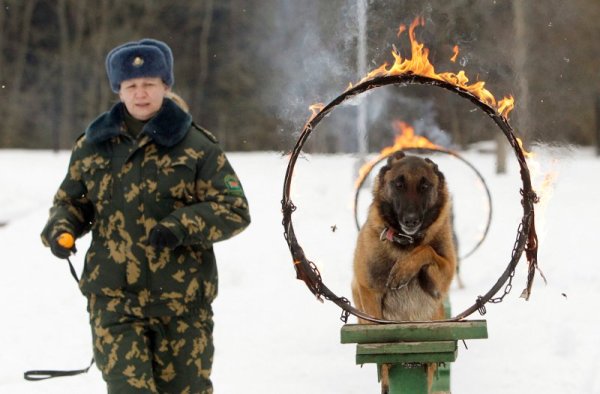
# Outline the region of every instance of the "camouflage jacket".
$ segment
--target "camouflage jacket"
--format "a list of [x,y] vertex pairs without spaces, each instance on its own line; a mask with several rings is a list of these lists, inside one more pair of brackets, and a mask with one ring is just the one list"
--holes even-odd
[[[124,105],[119,103],[95,120],[78,140],[72,152],[67,175],[55,196],[49,219],[42,233],[44,245],[63,231],[79,237],[91,230],[93,239],[86,255],[80,286],[81,291],[96,302],[104,302],[109,310],[121,310],[143,316],[184,314],[201,305],[212,302],[217,293],[217,269],[212,244],[240,233],[250,222],[248,206],[241,184],[214,136],[194,124],[190,116],[169,99],[165,99],[163,106],[157,115],[146,124],[136,140],[126,132],[123,117]],[[149,232],[158,222],[167,227],[178,237],[179,246],[158,253],[148,243]]]

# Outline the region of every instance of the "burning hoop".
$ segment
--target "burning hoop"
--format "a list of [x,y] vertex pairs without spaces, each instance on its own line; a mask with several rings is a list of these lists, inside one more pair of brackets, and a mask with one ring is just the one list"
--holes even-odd
[[[410,25],[409,33],[413,58],[403,60],[395,49],[392,53],[397,61],[388,69],[386,64],[371,72],[355,86],[351,86],[327,105],[313,106],[313,114],[304,127],[291,153],[284,181],[282,204],[284,235],[289,247],[298,279],[303,280],[309,289],[317,298],[330,300],[343,309],[341,318],[345,323],[350,314],[365,320],[377,323],[400,323],[373,317],[353,307],[347,297],[338,297],[325,285],[315,264],[307,258],[295,235],[292,220],[292,214],[296,208],[290,198],[291,183],[295,164],[306,141],[319,122],[337,106],[348,99],[375,88],[390,85],[406,86],[415,84],[436,86],[453,92],[473,103],[491,118],[504,134],[512,147],[520,167],[523,215],[518,227],[516,240],[512,252],[510,261],[505,270],[488,292],[478,297],[473,305],[449,320],[453,321],[462,320],[477,310],[484,315],[486,302],[499,303],[511,290],[516,267],[524,251],[529,264],[526,287],[522,295],[525,299],[529,299],[537,265],[537,251],[538,247],[535,226],[534,204],[539,200],[532,186],[530,175],[524,153],[506,116],[514,106],[513,97],[501,99],[498,103],[490,92],[484,88],[484,82],[468,83],[468,79],[463,71],[456,73],[436,73],[433,66],[428,59],[428,50],[414,38],[414,30],[417,25],[425,23],[422,18],[418,18]],[[506,284],[503,295],[492,298]]]
[[485,227],[481,235],[476,243],[470,250],[459,257],[461,259],[465,259],[472,255],[481,245],[487,236],[490,226],[492,218],[492,200],[490,191],[483,177],[476,167],[456,152],[440,147],[406,147],[397,149],[379,157],[375,161],[371,162],[365,172],[361,173],[359,178],[355,187],[355,192],[353,208],[356,227],[359,231],[361,227],[358,217],[358,202],[361,189],[368,176],[376,165],[387,159],[391,155],[398,151],[410,151],[418,153],[425,153],[425,152],[446,154],[456,158],[468,166],[478,177],[484,188],[489,208]]

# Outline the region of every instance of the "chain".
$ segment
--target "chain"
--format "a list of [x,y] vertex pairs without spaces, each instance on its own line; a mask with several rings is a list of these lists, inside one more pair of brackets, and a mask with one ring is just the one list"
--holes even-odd
[[[517,232],[517,236],[514,244],[511,256],[514,260],[519,252],[518,249],[519,241],[524,234],[524,224],[530,220],[531,214],[525,216],[519,225]],[[489,299],[488,302],[494,304],[502,302],[506,296],[510,293],[513,287],[512,281],[515,275],[515,268],[510,273],[507,283],[501,296]],[[534,203],[538,202],[539,199],[536,193],[533,190],[529,193],[525,193],[522,188],[520,192],[524,199],[526,199]],[[485,313],[485,307],[482,305],[478,312],[482,315],[486,314]],[[477,301],[479,305],[481,297],[480,296]]]
[[[513,287],[512,282],[513,279],[515,274],[515,270],[512,270],[510,273],[506,286],[505,286],[503,294],[499,297],[491,298],[491,299],[487,301],[492,304],[497,304],[503,301],[506,296],[510,293]],[[484,313],[479,312],[481,315],[485,314],[485,307],[484,309]]]
[[[512,282],[515,275],[515,268],[510,273],[508,280],[504,288],[503,294],[501,296],[489,299],[488,302],[493,304],[497,304],[503,301],[506,296],[511,292],[513,287]],[[511,256],[514,260],[518,252],[518,247],[521,236],[523,236],[524,221],[522,221],[519,225],[517,232],[517,236],[514,244]],[[485,307],[483,307],[483,314],[481,308],[478,312],[482,315],[485,314]],[[481,301],[478,297],[478,303]],[[524,219],[528,221],[528,217]]]
[[[308,261],[310,267],[312,271],[316,277],[316,283],[314,284],[315,290],[315,294],[318,300],[322,302],[322,295],[323,297],[322,288],[322,284],[323,284],[321,276],[319,271],[316,265],[312,261]],[[327,297],[324,298],[328,299]]]
[[[282,222],[285,225],[287,217],[291,219],[291,215],[297,208],[290,199],[287,203],[284,200],[281,200],[283,217]],[[287,231],[284,230],[284,235],[287,240],[288,236]]]
[[[342,307],[342,312],[340,318],[340,319],[343,323],[347,323],[350,313],[347,309],[343,308]],[[340,301],[345,304],[349,306],[351,305],[351,302],[345,297],[339,297],[338,296],[337,301]]]

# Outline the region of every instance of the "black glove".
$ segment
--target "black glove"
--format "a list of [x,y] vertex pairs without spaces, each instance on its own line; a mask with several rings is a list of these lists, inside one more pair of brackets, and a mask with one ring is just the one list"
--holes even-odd
[[57,257],[61,259],[66,259],[70,256],[73,251],[72,249],[69,249],[59,244],[59,236],[56,236],[50,243],[50,248],[52,253]]
[[154,246],[157,251],[160,251],[165,248],[175,248],[179,243],[177,236],[170,230],[162,224],[157,224],[150,232],[148,239],[148,243],[152,246]]

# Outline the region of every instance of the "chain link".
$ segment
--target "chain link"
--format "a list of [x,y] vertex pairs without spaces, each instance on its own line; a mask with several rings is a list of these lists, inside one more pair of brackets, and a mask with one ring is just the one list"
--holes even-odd
[[[348,320],[350,313],[347,309],[343,308],[342,307],[342,312],[340,318],[341,321],[346,324]],[[346,305],[350,307],[351,303],[346,297],[338,297],[337,300],[340,301]]]

